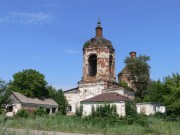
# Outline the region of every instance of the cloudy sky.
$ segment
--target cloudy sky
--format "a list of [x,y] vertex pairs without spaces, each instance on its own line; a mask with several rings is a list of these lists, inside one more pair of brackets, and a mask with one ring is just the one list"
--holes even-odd
[[95,0],[14,0],[0,0],[0,77],[7,82],[13,79],[13,74],[22,70],[31,68],[36,70],[45,75],[47,82],[57,88],[67,89],[72,88],[77,86],[77,82],[82,78],[82,49],[84,42],[95,36],[95,28],[97,24],[98,17],[100,17],[103,29],[103,34],[105,38],[111,40],[116,51],[116,75],[124,66],[124,58],[129,55],[129,51],[136,51],[138,56],[139,54],[151,56],[151,60],[149,63],[151,67],[151,78],[154,80],[160,79],[175,72],[180,72],[180,0]]

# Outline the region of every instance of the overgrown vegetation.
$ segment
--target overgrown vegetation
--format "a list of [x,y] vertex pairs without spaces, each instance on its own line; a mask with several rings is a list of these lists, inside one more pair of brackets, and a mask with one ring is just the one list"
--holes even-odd
[[132,88],[131,89],[125,81],[119,81],[119,86],[122,87],[127,90],[132,91],[133,91]]
[[20,110],[16,113],[15,117],[25,118],[29,117],[29,113],[26,111],[28,110],[22,109]]
[[0,134],[4,131],[3,129],[7,127],[10,128],[22,128],[28,130],[32,129],[48,131],[56,131],[74,133],[94,134],[115,135],[143,135],[147,134],[147,135],[151,134],[164,135],[178,135],[180,132],[180,121],[176,121],[174,122],[170,121],[166,121],[156,118],[152,117],[148,117],[147,120],[149,126],[142,126],[140,125],[135,123],[131,125],[127,124],[120,120],[119,122],[113,122],[115,121],[99,118],[92,118],[94,119],[68,116],[59,115],[57,116],[50,116],[46,115],[48,116],[21,118],[7,118],[0,116]]
[[38,108],[38,109],[34,111],[33,115],[38,116],[42,116],[47,115],[47,113],[44,108]]
[[95,117],[104,118],[118,118],[117,109],[116,110],[116,105],[104,104],[105,105],[100,105],[95,108],[93,105],[91,109],[92,115],[91,113],[90,117],[95,118]]
[[83,114],[83,106],[82,105],[78,106],[80,107],[76,106],[76,116],[81,117]]
[[129,125],[134,124],[138,124],[142,126],[149,126],[147,119],[147,116],[143,114],[137,114],[136,107],[136,106],[135,102],[130,101],[126,101],[125,107],[126,115],[124,118]]

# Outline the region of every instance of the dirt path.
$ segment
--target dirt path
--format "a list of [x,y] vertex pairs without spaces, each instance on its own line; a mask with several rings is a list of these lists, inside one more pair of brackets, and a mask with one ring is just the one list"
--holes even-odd
[[4,129],[4,133],[8,133],[8,134],[9,135],[9,133],[11,133],[14,135],[96,135],[94,134],[86,134],[72,133],[65,133],[53,131],[49,131],[35,130],[20,129],[9,128],[5,128],[7,129]]

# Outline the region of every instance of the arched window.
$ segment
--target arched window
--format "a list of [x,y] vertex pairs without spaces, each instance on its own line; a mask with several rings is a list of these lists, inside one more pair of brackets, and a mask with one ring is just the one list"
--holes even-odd
[[97,56],[95,54],[91,54],[93,55],[90,55],[88,60],[89,64],[89,75],[91,76],[95,76],[97,72]]
[[112,74],[112,55],[110,55],[109,58],[109,73]]

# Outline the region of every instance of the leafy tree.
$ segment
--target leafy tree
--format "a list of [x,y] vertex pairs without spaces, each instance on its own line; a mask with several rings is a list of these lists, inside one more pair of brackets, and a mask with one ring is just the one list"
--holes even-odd
[[164,82],[165,90],[165,95],[163,96],[164,98],[164,102],[167,108],[167,113],[178,116],[180,115],[180,75],[177,73],[173,73],[172,76],[168,76],[166,77]]
[[149,102],[158,102],[163,103],[164,101],[163,94],[164,96],[167,92],[165,91],[164,84],[159,80],[157,81],[151,81],[148,89],[147,95],[145,97],[144,101]]
[[131,91],[132,89],[127,85],[129,84],[124,81],[119,81],[119,86],[123,87],[124,89],[129,90]]
[[165,105],[166,107],[167,113],[168,115],[172,115],[179,116],[180,114],[180,75],[177,73],[173,73],[172,76],[168,76],[164,78],[163,82],[159,81],[161,80],[156,81],[152,81],[148,90],[148,94],[145,97],[145,101],[155,102],[159,102]]
[[4,82],[1,78],[0,81],[0,113],[3,111],[1,110],[4,103],[5,104],[9,102],[8,98],[10,94],[10,92],[7,87],[8,86],[5,82],[5,80]]
[[45,80],[45,76],[37,71],[32,69],[29,69],[25,70],[18,72],[13,75],[13,80],[10,84],[10,88],[12,91],[16,91],[21,93],[27,96],[31,97],[35,97],[39,98],[42,97],[46,97],[48,96],[48,92],[46,88],[47,82]]
[[147,89],[149,85],[150,80],[149,77],[150,71],[150,67],[148,63],[146,62],[150,60],[150,57],[149,56],[145,56],[144,54],[144,56],[140,55],[140,56],[135,58],[129,57],[126,58],[125,61],[124,61],[130,73],[130,77],[128,78],[132,81],[134,88],[135,86],[135,93],[136,99],[140,99],[140,101],[143,101],[145,95],[147,91]]

